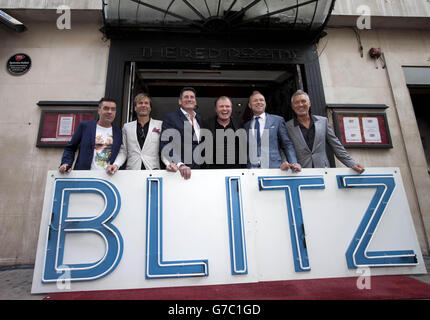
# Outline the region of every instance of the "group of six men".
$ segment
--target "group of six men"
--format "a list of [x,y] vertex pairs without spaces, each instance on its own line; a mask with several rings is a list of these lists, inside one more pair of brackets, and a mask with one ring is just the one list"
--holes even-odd
[[253,114],[253,118],[242,126],[238,120],[232,117],[232,102],[229,97],[221,96],[215,102],[215,117],[205,121],[196,111],[196,91],[190,87],[186,87],[181,90],[178,102],[179,109],[164,116],[162,121],[152,119],[150,115],[152,106],[150,97],[143,93],[137,95],[133,101],[137,119],[124,125],[122,131],[112,125],[116,112],[116,102],[110,99],[104,98],[99,101],[98,121],[82,121],[64,150],[59,171],[63,173],[70,172],[78,147],[79,153],[74,170],[85,170],[104,169],[108,174],[113,174],[125,164],[127,170],[149,170],[160,169],[160,158],[167,171],[179,172],[184,179],[190,179],[192,169],[206,168],[210,169],[251,168],[277,168],[299,172],[303,168],[322,168],[330,166],[326,153],[326,142],[331,146],[336,156],[342,163],[361,174],[365,169],[350,157],[330,127],[327,118],[314,115],[310,112],[311,103],[308,94],[300,89],[291,96],[291,103],[295,117],[286,123],[282,117],[265,112],[266,106],[265,97],[256,90],[250,96],[248,106]]

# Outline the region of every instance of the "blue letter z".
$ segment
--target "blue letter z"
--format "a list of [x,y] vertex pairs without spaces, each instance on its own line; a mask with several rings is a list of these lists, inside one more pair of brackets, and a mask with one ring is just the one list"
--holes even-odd
[[339,175],[337,178],[339,188],[375,188],[376,191],[353,238],[346,252],[346,256],[348,267],[351,269],[359,267],[394,266],[417,265],[416,255],[413,250],[383,251],[379,251],[371,252],[366,250],[378,225],[395,188],[395,181],[393,175],[389,174],[387,175]]

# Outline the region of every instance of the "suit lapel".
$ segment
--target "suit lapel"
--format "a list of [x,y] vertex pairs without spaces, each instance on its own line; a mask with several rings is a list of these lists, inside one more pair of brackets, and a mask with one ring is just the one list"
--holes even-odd
[[136,120],[132,122],[131,122],[130,126],[128,130],[130,131],[129,133],[131,137],[132,141],[131,141],[134,146],[138,149],[140,149],[140,147],[137,136],[137,120]]
[[273,122],[273,119],[271,115],[267,113],[266,114],[266,119],[264,129],[269,129],[271,126]]
[[176,121],[178,122],[178,126],[180,134],[181,134],[182,138],[182,140],[185,132],[185,124],[188,120],[184,114],[183,113],[180,107],[177,112],[178,117]]
[[264,129],[266,129],[263,132],[262,137],[267,133],[271,134],[270,133],[270,129],[274,123],[274,119],[273,118],[270,114],[266,113],[266,117]]
[[97,125],[97,121],[94,121],[90,127],[91,133],[90,138],[91,136],[91,150],[94,150],[95,146],[96,133]]
[[203,128],[203,122],[202,117],[198,114],[196,112],[195,119],[196,119],[198,123],[200,128]]
[[122,134],[121,130],[113,126],[112,127],[113,143],[113,147],[115,150],[115,154],[118,154],[120,147],[121,147],[121,143],[118,142],[122,141]]
[[316,146],[317,146],[321,143],[322,143],[321,139],[325,139],[325,135],[321,135],[320,133],[322,132],[323,126],[322,128],[323,124],[322,121],[318,120],[317,118],[313,117],[314,124],[315,128],[315,135],[313,147],[313,151],[315,150]]
[[[300,139],[300,143],[309,151],[311,151],[308,146],[308,145],[305,140],[303,136],[302,132],[300,128],[300,125],[295,126],[293,122],[293,127],[295,135]],[[314,144],[315,146],[315,141]]]
[[179,117],[180,121],[188,121],[188,120],[180,108],[179,108],[177,112],[178,112]]

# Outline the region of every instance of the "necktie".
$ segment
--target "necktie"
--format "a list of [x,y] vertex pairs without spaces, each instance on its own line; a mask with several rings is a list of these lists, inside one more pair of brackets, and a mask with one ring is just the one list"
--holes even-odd
[[190,115],[190,119],[192,124],[193,127],[194,125],[194,115]]
[[254,127],[255,132],[257,139],[257,156],[260,157],[261,155],[261,142],[260,129],[260,125],[259,121],[260,117],[258,115],[256,118],[255,116]]

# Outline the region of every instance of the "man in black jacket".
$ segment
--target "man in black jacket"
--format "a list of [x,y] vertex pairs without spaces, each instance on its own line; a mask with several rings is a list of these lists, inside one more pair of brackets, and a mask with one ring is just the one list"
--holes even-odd
[[212,169],[225,169],[246,168],[247,156],[247,144],[246,131],[242,127],[240,122],[236,119],[232,117],[232,102],[230,98],[226,96],[220,96],[215,102],[215,116],[205,121],[204,127],[212,132],[213,140],[213,163],[207,163],[203,168]]
[[195,160],[193,156],[194,149],[201,143],[200,129],[203,124],[203,120],[201,116],[195,112],[197,106],[196,93],[195,89],[191,87],[186,87],[181,90],[178,102],[180,106],[178,110],[167,114],[163,117],[160,146],[161,159],[165,163],[167,171],[175,172],[179,170],[182,177],[186,180],[191,178],[191,169],[199,169],[200,165]]

